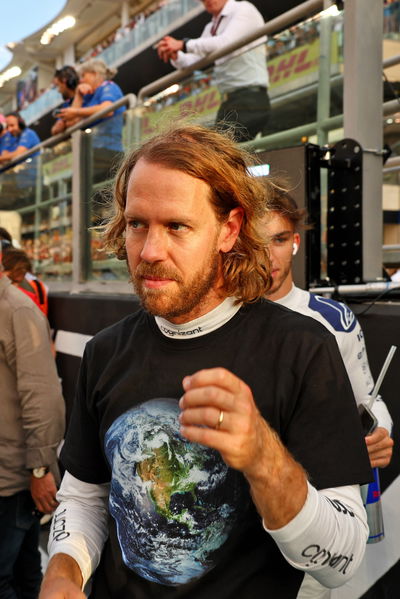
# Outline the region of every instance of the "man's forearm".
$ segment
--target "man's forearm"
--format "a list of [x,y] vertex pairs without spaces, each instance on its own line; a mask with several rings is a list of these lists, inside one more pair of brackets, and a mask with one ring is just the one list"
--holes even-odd
[[294,567],[309,573],[324,586],[332,588],[342,585],[354,575],[364,555],[368,533],[365,511],[362,502],[358,485],[333,488],[318,491],[308,484],[308,495],[306,503],[297,517],[286,526],[278,530],[266,530],[272,537],[279,547],[286,560]]
[[61,119],[60,119],[56,121],[56,123],[52,126],[51,130],[51,134],[54,135],[55,135],[62,132],[66,129],[66,123]]
[[3,151],[2,155],[0,157],[0,164],[6,163],[6,162],[10,161],[10,159],[9,152],[5,151]]
[[[76,116],[78,116],[82,118],[86,118],[91,116],[102,110],[107,107],[112,105],[112,102],[106,101],[99,104],[90,106],[82,107],[84,106],[78,107],[74,107],[76,112]],[[111,111],[104,116],[112,116],[114,111],[109,110]]]
[[48,565],[42,584],[39,599],[50,599],[54,596],[60,597],[60,592],[64,589],[64,596],[74,597],[73,591],[76,597],[85,597],[81,591],[83,580],[81,571],[77,562],[70,556],[62,553],[58,553],[52,557]]
[[307,498],[307,478],[304,470],[300,464],[296,462],[281,442],[277,434],[264,422],[263,441],[263,446],[257,463],[251,471],[244,473],[250,485],[251,494],[258,511],[266,526],[272,530],[283,527],[295,517],[301,510]]

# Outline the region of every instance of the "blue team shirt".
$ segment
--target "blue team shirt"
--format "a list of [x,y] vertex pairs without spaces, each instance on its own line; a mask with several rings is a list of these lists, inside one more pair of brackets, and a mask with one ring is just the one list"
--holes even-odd
[[[16,150],[20,146],[30,149],[36,145],[40,143],[40,139],[34,130],[29,128],[25,128],[20,135],[16,136],[13,135],[8,132],[5,134],[2,146],[2,151],[5,150],[12,152]],[[38,154],[38,152],[31,155],[34,156]]]
[[10,143],[8,141],[9,136],[10,137],[12,137],[10,133],[7,130],[0,138],[0,154],[2,153],[5,148],[6,150],[6,144]]
[[[17,137],[8,132],[1,138],[1,151],[6,150],[13,153],[18,147],[22,146],[27,149],[30,149],[40,143],[40,139],[36,133],[36,132],[29,128],[25,128]],[[28,159],[20,160],[17,164],[24,163],[24,168],[15,174],[17,187],[22,189],[31,188],[35,185],[37,174],[37,166],[36,157],[39,153],[39,150],[31,155]]]
[[[104,117],[93,123],[95,129],[95,133],[93,137],[93,147],[101,148],[105,148],[116,151],[123,151],[122,142],[123,112],[127,109],[123,106],[115,110],[112,117]],[[123,97],[122,91],[116,83],[106,80],[98,87],[93,94],[85,94],[83,102],[83,107],[87,107],[97,105],[107,101],[114,102]]]

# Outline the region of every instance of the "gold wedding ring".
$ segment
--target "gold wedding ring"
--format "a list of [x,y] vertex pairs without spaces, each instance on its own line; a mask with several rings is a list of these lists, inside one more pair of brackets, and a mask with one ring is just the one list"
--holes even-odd
[[216,423],[215,429],[219,429],[221,426],[223,422],[224,418],[224,414],[223,410],[220,410],[220,412],[217,424]]

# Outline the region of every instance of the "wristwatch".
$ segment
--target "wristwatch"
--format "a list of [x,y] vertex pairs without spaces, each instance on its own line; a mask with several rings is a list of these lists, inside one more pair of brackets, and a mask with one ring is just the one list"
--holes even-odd
[[49,471],[49,468],[45,466],[43,466],[41,467],[33,468],[31,471],[33,477],[39,479],[43,478]]
[[183,44],[182,51],[186,53],[187,51],[187,44],[190,40],[192,38],[183,38],[182,41]]

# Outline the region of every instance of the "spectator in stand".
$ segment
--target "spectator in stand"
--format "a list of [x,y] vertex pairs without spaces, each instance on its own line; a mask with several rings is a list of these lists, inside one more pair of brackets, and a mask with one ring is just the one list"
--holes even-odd
[[[93,115],[111,105],[123,96],[122,89],[110,79],[116,75],[116,69],[109,69],[105,63],[99,59],[87,61],[78,67],[80,82],[77,87],[75,95],[70,108],[64,108],[60,113],[61,118],[73,118],[80,120]],[[122,114],[126,109],[120,106],[116,111],[112,111],[95,123],[96,125],[103,124],[109,125],[102,128],[102,136],[108,136],[111,148],[122,152],[121,129],[122,131]]]
[[[111,105],[116,101],[123,97],[122,89],[110,79],[116,75],[117,70],[108,68],[104,61],[99,59],[90,59],[77,68],[80,78],[80,82],[77,87],[71,106],[60,111],[60,118],[69,120],[74,118],[78,121],[93,115]],[[111,111],[92,124],[94,131],[92,142],[95,153],[94,160],[95,180],[100,180],[109,174],[110,168],[123,150],[122,141],[123,113],[126,107],[122,106],[115,111]]]
[[37,308],[9,280],[2,271],[0,246],[0,371],[1,391],[0,454],[0,597],[12,599],[17,598],[33,599],[37,597],[42,576],[39,546],[40,516],[44,513],[51,514],[58,504],[56,498],[58,476],[57,449],[63,437],[65,417],[65,408],[54,360],[51,352],[49,328],[46,320]]
[[[214,75],[222,100],[216,119],[219,130],[235,125],[237,141],[244,141],[254,137],[260,132],[265,136],[269,119],[270,105],[267,91],[268,83],[268,75],[266,57],[266,36],[234,52],[215,61]],[[157,45],[158,55],[165,62],[170,61],[176,69],[183,69],[240,38],[249,35],[264,25],[264,19],[254,5],[247,1],[225,0],[203,0],[204,9],[212,15],[212,20],[205,28],[199,38],[179,40],[167,35]]]
[[[18,169],[12,168],[2,176],[2,209],[14,209],[18,203],[19,206],[33,202],[37,176],[37,167],[36,158],[39,152],[35,152],[26,159],[18,160]],[[40,143],[40,139],[34,130],[27,127],[25,122],[18,112],[11,112],[6,115],[7,128],[7,132],[4,136],[0,158],[0,166],[16,159],[35,146]]]
[[[0,156],[0,164],[13,160],[41,142],[36,132],[32,129],[27,127],[25,122],[18,112],[11,112],[6,115],[7,128],[9,135],[4,142],[3,150]],[[33,157],[36,153],[32,155]]]
[[[56,70],[54,76],[54,84],[62,96],[64,101],[62,105],[57,108],[53,113],[53,116],[59,116],[60,110],[61,110],[70,106],[75,95],[75,91],[79,82],[79,77],[73,66],[65,66]],[[62,132],[74,123],[76,119],[67,120],[69,119],[57,118],[57,119],[51,130],[52,135]]]

